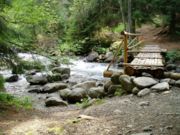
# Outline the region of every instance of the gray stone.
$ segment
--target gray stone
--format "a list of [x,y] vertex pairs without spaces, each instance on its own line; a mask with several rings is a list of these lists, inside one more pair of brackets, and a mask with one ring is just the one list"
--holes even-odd
[[166,68],[168,71],[175,70],[176,70],[176,65],[174,64],[168,64],[166,67]]
[[48,83],[50,84],[46,84],[42,89],[41,93],[50,93],[63,89],[67,88],[67,84],[63,83]]
[[180,87],[180,80],[177,80],[175,83],[176,88],[177,87]]
[[143,131],[147,132],[151,132],[153,128],[153,125],[150,125],[145,127],[144,126]]
[[128,92],[132,92],[132,90],[134,87],[134,86],[131,80],[130,76],[126,75],[121,75],[119,79],[121,83],[122,87],[122,89]]
[[14,82],[18,81],[19,77],[17,74],[14,74],[6,78],[5,79],[6,82]]
[[139,78],[135,78],[133,81],[136,87],[141,88],[147,88],[152,86],[158,83],[155,79],[148,77],[137,77]]
[[141,90],[136,87],[134,87],[132,91],[132,93],[136,95],[136,94]]
[[151,87],[152,90],[159,92],[169,90],[169,84],[166,82],[161,82],[163,83],[159,83]]
[[63,81],[64,80],[65,80],[69,78],[70,76],[68,74],[64,74],[61,76]]
[[31,93],[40,93],[42,90],[42,86],[36,85],[32,85],[34,86],[31,86],[28,88],[27,89],[28,92]]
[[144,72],[143,71],[142,76],[146,77],[150,77],[153,78],[153,76],[151,74]]
[[150,102],[148,101],[143,101],[138,104],[141,106],[149,106],[150,104]]
[[113,58],[114,57],[113,52],[107,52],[105,56],[106,57],[105,62],[111,62]]
[[169,83],[171,85],[175,85],[175,83],[176,81],[172,79],[171,79]]
[[164,78],[166,79],[162,79],[161,78],[160,83],[165,82],[170,83],[171,79],[169,78]]
[[90,88],[88,91],[88,96],[92,98],[99,98],[104,96],[105,94],[103,87],[92,87],[94,88]]
[[149,90],[151,89],[145,88],[143,89],[140,91],[139,91],[137,95],[140,97],[142,97],[146,95],[150,94],[151,91]]
[[50,74],[47,76],[48,82],[52,82],[51,83],[53,82],[60,81],[62,80],[62,77],[60,73],[56,73],[54,74]]
[[81,88],[77,88],[73,89],[68,95],[68,99],[67,97],[68,102],[73,103],[80,102],[82,99],[87,98],[87,91],[85,89]]
[[111,82],[112,80],[113,84],[120,84],[120,80],[119,79],[120,75],[123,75],[119,73],[113,73],[111,77]]
[[34,74],[36,75],[27,76],[26,80],[32,85],[42,85],[47,83],[48,82],[47,77],[46,75],[40,74]]
[[99,54],[97,52],[93,51],[86,57],[86,60],[89,62],[97,61],[97,60],[99,56]]
[[46,99],[45,104],[47,107],[56,106],[67,106],[68,105],[67,102],[64,101],[59,98],[55,97],[50,97]]
[[85,82],[84,82],[77,84],[73,86],[73,90],[75,88],[82,88],[86,90],[87,90],[93,87],[96,87],[96,82],[94,81],[87,81]]
[[52,69],[52,72],[55,73],[60,73],[61,75],[66,74],[70,76],[70,68],[58,67],[56,67]]
[[67,88],[67,89],[60,90],[59,93],[59,94],[62,99],[67,100],[69,96],[72,91],[73,90],[71,90]]
[[118,90],[122,89],[122,86],[120,85],[111,85],[108,89],[108,93],[106,94],[113,95],[114,95],[114,93]]
[[108,92],[109,87],[113,84],[112,81],[107,81],[104,85],[104,91],[107,92]]

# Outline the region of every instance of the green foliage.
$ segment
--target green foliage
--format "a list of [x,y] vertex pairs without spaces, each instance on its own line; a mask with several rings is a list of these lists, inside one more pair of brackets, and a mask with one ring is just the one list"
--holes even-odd
[[113,28],[113,32],[117,32],[118,33],[122,32],[125,28],[124,24],[121,23],[119,24],[115,27]]
[[180,60],[180,50],[174,50],[172,51],[168,51],[165,56],[166,60],[167,61],[176,62],[174,61]]
[[13,66],[12,69],[13,74],[20,74],[24,73],[25,70],[30,70],[35,69],[39,71],[41,71],[45,70],[45,65],[42,65],[40,62],[36,61],[33,62],[20,60],[17,65]]
[[4,88],[4,83],[5,81],[2,75],[0,75],[0,90],[1,92]]
[[21,108],[30,109],[32,108],[32,104],[29,98],[27,97],[22,98],[18,98],[9,94],[4,92],[0,92],[0,103],[2,103],[8,105],[13,105],[17,107],[17,108]]

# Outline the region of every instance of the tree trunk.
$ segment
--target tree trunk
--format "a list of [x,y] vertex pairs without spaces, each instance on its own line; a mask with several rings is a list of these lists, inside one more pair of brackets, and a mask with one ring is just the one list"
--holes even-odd
[[170,15],[170,19],[169,28],[169,32],[170,34],[174,34],[175,33],[176,23],[176,13],[174,9],[172,9]]

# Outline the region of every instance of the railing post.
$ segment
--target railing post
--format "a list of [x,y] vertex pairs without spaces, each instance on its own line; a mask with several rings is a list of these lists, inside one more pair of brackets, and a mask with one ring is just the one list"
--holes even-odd
[[[121,34],[122,35],[124,36],[124,63],[128,63],[128,36],[125,31],[122,31]],[[124,72],[125,74],[126,65],[124,65]]]

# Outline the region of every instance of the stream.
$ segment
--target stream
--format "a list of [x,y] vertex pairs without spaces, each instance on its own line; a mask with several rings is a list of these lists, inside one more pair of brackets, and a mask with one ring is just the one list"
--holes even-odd
[[[61,67],[69,67],[71,70],[71,76],[68,80],[68,82],[75,83],[79,83],[84,81],[93,80],[97,81],[98,83],[102,83],[108,79],[103,77],[103,73],[106,69],[108,65],[108,63],[94,63],[96,62],[91,63],[85,62],[84,59],[80,58],[77,60],[71,59],[70,62],[72,64],[64,65],[62,63]],[[9,93],[14,95],[18,97],[30,97],[31,101],[32,99],[33,107],[40,109],[46,108],[44,106],[44,101],[46,97],[49,94],[29,93],[27,90],[28,86],[29,88],[29,83],[27,82],[24,74],[20,75],[19,76],[19,80],[16,82],[10,83],[6,82],[5,85],[6,91]],[[18,54],[21,59],[28,61],[33,61],[34,59],[39,61],[40,62],[45,65],[49,65],[51,64],[51,60],[43,56],[42,56],[35,54],[21,53],[19,54]],[[4,71],[0,71],[0,75],[1,74],[5,77],[12,75],[10,70],[2,70]],[[113,70],[117,70],[117,68],[114,64],[112,67]],[[48,70],[44,72],[45,74],[50,71],[48,71]]]

